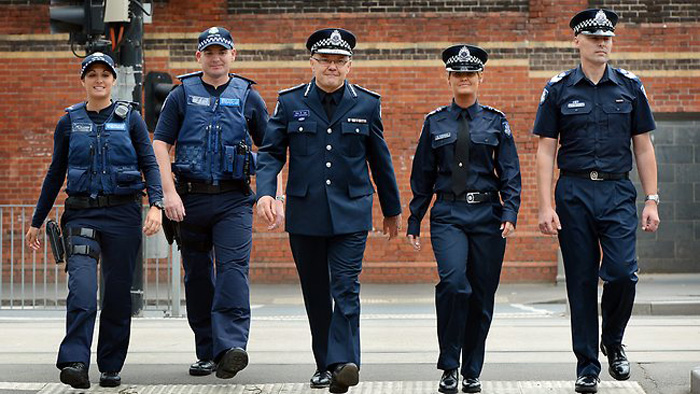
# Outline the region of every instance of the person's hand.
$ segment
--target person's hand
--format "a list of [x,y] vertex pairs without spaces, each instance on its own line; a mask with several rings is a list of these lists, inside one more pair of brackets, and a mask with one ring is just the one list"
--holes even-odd
[[257,202],[257,212],[259,217],[265,221],[269,229],[275,228],[276,220],[276,211],[274,206],[276,200],[271,196],[262,196]]
[[41,246],[41,243],[39,239],[39,235],[40,229],[35,227],[30,227],[25,236],[26,243],[28,247],[34,250],[39,250]]
[[407,237],[408,241],[415,251],[420,251],[421,249],[420,238],[421,237],[410,234]]
[[186,215],[184,206],[182,202],[181,198],[178,193],[173,191],[169,193],[167,192],[164,193],[164,199],[165,213],[168,218],[173,221],[178,222],[183,221]]
[[285,213],[284,202],[280,200],[275,199],[273,203],[273,213],[275,217],[274,223],[268,226],[268,230],[272,230],[277,228],[281,226],[284,222],[285,218]]
[[151,206],[146,216],[143,228],[143,231],[146,236],[150,236],[155,234],[160,230],[162,222],[162,211],[158,208],[154,206]]
[[648,232],[657,232],[660,221],[657,204],[653,201],[647,201],[643,210],[641,223],[643,231]]
[[541,233],[547,235],[557,235],[559,230],[561,230],[561,226],[559,218],[557,214],[552,207],[542,210],[540,210],[538,222]]
[[383,222],[383,235],[389,235],[389,240],[390,240],[398,236],[398,233],[401,228],[401,221],[402,217],[400,213],[398,215],[390,217],[384,217]]
[[502,238],[506,238],[513,235],[515,231],[515,227],[512,222],[510,222],[506,221],[501,224],[500,229],[501,231],[502,229]]

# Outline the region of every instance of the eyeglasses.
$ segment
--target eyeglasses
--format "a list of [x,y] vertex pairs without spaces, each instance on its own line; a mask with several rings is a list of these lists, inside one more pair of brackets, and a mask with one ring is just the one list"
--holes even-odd
[[343,67],[351,61],[348,59],[346,59],[332,60],[324,58],[317,58],[312,56],[311,59],[315,60],[321,65],[325,67],[327,67],[331,65],[331,64],[335,64],[339,67]]

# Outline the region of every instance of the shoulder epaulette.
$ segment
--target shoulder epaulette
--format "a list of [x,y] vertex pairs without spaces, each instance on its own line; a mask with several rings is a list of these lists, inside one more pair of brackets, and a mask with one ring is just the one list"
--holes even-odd
[[505,113],[493,107],[486,105],[481,105],[482,107],[483,108],[499,114],[503,116],[504,117],[506,117]]
[[555,84],[559,82],[565,77],[571,73],[574,69],[569,69],[571,70],[564,71],[556,75],[550,79],[549,84]]
[[445,105],[437,108],[430,112],[424,117],[427,118],[433,115],[442,111],[448,107],[449,106]]
[[280,95],[299,89],[305,86],[307,84],[303,83],[292,87],[281,90],[277,93]]
[[363,87],[357,84],[349,85],[349,86],[353,86],[369,94],[378,98],[381,98],[381,95],[378,93]]
[[181,80],[195,76],[199,76],[203,74],[203,71],[195,71],[197,72],[193,72],[185,74],[180,75],[176,77],[177,79]]
[[230,73],[230,76],[233,77],[238,78],[244,80],[248,82],[252,85],[257,83],[253,80],[242,76],[234,73]]
[[86,105],[85,102],[81,102],[72,105],[66,108],[65,107],[65,112],[69,112],[75,110],[77,110],[85,106]]
[[619,73],[626,77],[630,79],[639,81],[640,80],[638,76],[637,76],[631,72],[621,68],[618,68]]

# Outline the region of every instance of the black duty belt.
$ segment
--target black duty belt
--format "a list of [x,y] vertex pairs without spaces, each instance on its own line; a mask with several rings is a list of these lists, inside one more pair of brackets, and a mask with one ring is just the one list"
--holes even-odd
[[603,172],[596,170],[584,171],[580,172],[576,171],[561,170],[561,175],[563,176],[581,178],[596,181],[612,180],[616,180],[629,179],[629,172],[621,173],[611,173]]
[[134,195],[110,195],[98,196],[95,198],[84,196],[70,196],[66,199],[65,204],[66,208],[75,209],[97,208],[115,206],[136,202],[141,200],[141,194],[136,194]]
[[453,194],[455,193],[438,193],[437,200],[448,201],[452,202],[453,201],[466,202],[472,204],[494,201],[498,199],[497,194],[493,192],[468,192],[458,195]]
[[244,181],[221,181],[215,185],[211,183],[200,181],[178,181],[176,188],[179,195],[191,193],[196,194],[218,194],[237,190],[246,194],[246,195],[250,193],[250,186]]

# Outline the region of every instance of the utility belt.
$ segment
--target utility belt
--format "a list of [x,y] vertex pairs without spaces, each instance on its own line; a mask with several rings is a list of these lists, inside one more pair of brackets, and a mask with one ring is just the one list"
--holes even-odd
[[498,194],[494,192],[468,192],[458,195],[453,194],[455,193],[437,193],[437,201],[460,202],[465,202],[469,204],[474,204],[494,201],[498,201]]
[[69,209],[83,209],[107,207],[122,205],[134,202],[140,202],[142,197],[141,192],[137,194],[121,195],[108,195],[98,196],[94,198],[86,196],[69,196],[65,201],[65,207]]
[[576,171],[561,170],[560,172],[561,176],[573,177],[577,178],[588,179],[593,181],[616,180],[629,179],[629,172],[619,173],[612,173],[602,172],[597,170],[583,171],[582,172]]
[[56,264],[65,263],[70,256],[76,254],[85,255],[99,261],[100,252],[89,245],[76,245],[71,241],[73,237],[81,237],[90,239],[99,242],[99,233],[95,229],[84,227],[70,227],[64,230],[62,235],[59,225],[54,221],[49,219],[46,226],[46,232]]
[[250,185],[244,180],[228,180],[220,181],[215,185],[206,181],[201,181],[184,180],[176,182],[176,192],[181,195],[186,194],[218,194],[233,191],[240,191],[247,195],[251,193]]

